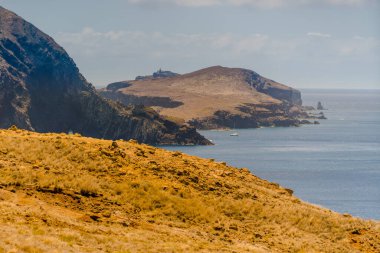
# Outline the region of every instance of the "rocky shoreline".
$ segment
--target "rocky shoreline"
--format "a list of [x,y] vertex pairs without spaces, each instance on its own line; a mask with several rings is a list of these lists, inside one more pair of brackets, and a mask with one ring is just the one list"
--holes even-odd
[[241,128],[280,127],[299,126],[305,124],[320,124],[317,120],[325,119],[324,113],[314,113],[314,107],[308,106],[302,106],[302,99],[300,91],[266,78],[251,70],[218,66],[214,66],[186,74],[179,74],[169,71],[160,70],[148,76],[139,76],[132,80],[111,83],[105,88],[98,90],[101,96],[119,102],[125,105],[140,104],[151,107],[163,116],[202,130]]
[[240,108],[239,109],[243,112],[239,114],[233,114],[226,111],[218,111],[211,117],[189,120],[189,125],[201,130],[228,129],[239,128],[243,129],[248,128],[275,127],[296,127],[309,124],[320,124],[319,120],[323,120],[327,119],[323,112],[316,112],[307,110],[301,106],[279,106],[276,108],[271,108],[259,107],[250,105]]

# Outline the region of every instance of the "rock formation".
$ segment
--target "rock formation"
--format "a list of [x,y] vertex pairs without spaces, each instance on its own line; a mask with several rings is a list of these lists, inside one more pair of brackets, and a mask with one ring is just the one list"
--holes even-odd
[[323,106],[321,102],[319,101],[317,105],[317,110],[326,110]]
[[297,90],[263,77],[251,70],[235,68],[227,68],[219,66],[215,66],[184,75],[171,75],[162,77],[154,74],[143,78],[139,77],[131,81],[125,81],[111,84],[100,90],[101,95],[107,98],[115,100],[125,104],[142,104],[151,106],[161,114],[171,118],[181,120],[201,129],[209,129],[229,127],[246,128],[253,128],[263,126],[295,126],[300,124],[302,119],[309,117],[302,106],[301,93]]
[[154,144],[209,144],[208,140],[199,135],[194,128],[179,125],[161,117],[155,111],[139,106],[131,106],[127,107],[117,103],[108,101],[98,95],[93,86],[87,82],[65,50],[61,47],[50,37],[12,12],[0,7],[0,128],[7,128],[12,125],[16,125],[20,128],[42,132],[67,132],[71,130],[89,136],[111,139],[135,139],[139,141]]

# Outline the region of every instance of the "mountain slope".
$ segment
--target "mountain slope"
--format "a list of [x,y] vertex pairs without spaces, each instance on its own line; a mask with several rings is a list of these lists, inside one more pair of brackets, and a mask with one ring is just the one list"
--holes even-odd
[[0,252],[236,252],[373,252],[380,252],[380,223],[373,221],[366,221],[337,213],[302,202],[292,195],[292,191],[256,177],[246,169],[239,169],[208,159],[202,159],[177,152],[171,152],[130,141],[108,141],[63,134],[41,134],[14,129],[0,131]]
[[281,126],[297,125],[301,122],[297,118],[309,117],[302,109],[301,95],[299,91],[289,87],[265,78],[250,70],[235,68],[227,68],[219,66],[215,66],[184,75],[162,76],[158,75],[139,77],[133,81],[127,81],[110,84],[106,89],[99,90],[102,96],[119,101],[125,104],[143,104],[151,106],[163,115],[182,120],[200,128],[239,127],[243,128],[248,127],[270,126],[274,125]]
[[139,106],[126,107],[119,104],[107,101],[99,96],[93,86],[87,82],[67,53],[54,40],[20,17],[0,6],[0,128],[6,128],[14,124],[21,128],[43,132],[67,132],[71,130],[89,136],[111,139],[128,139],[133,138],[143,142],[155,144],[209,144],[209,142],[197,133],[195,129],[183,126],[162,118],[155,111]]

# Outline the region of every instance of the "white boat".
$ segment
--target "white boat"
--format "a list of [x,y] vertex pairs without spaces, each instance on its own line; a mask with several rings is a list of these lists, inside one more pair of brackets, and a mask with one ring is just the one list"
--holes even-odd
[[[229,135],[231,136],[239,136],[239,133],[238,132],[234,132]],[[234,124],[234,128],[231,130],[235,130],[235,121]]]

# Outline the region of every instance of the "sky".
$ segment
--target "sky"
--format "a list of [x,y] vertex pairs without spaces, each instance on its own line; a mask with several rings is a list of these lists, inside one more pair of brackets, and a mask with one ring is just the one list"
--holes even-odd
[[380,0],[107,0],[0,0],[0,5],[15,12],[54,38],[72,57],[87,80],[97,87],[103,87],[112,82],[134,79],[137,75],[149,75],[160,68],[180,73],[188,73],[206,67],[218,65],[251,69],[264,76],[296,88],[313,88],[380,89]]

